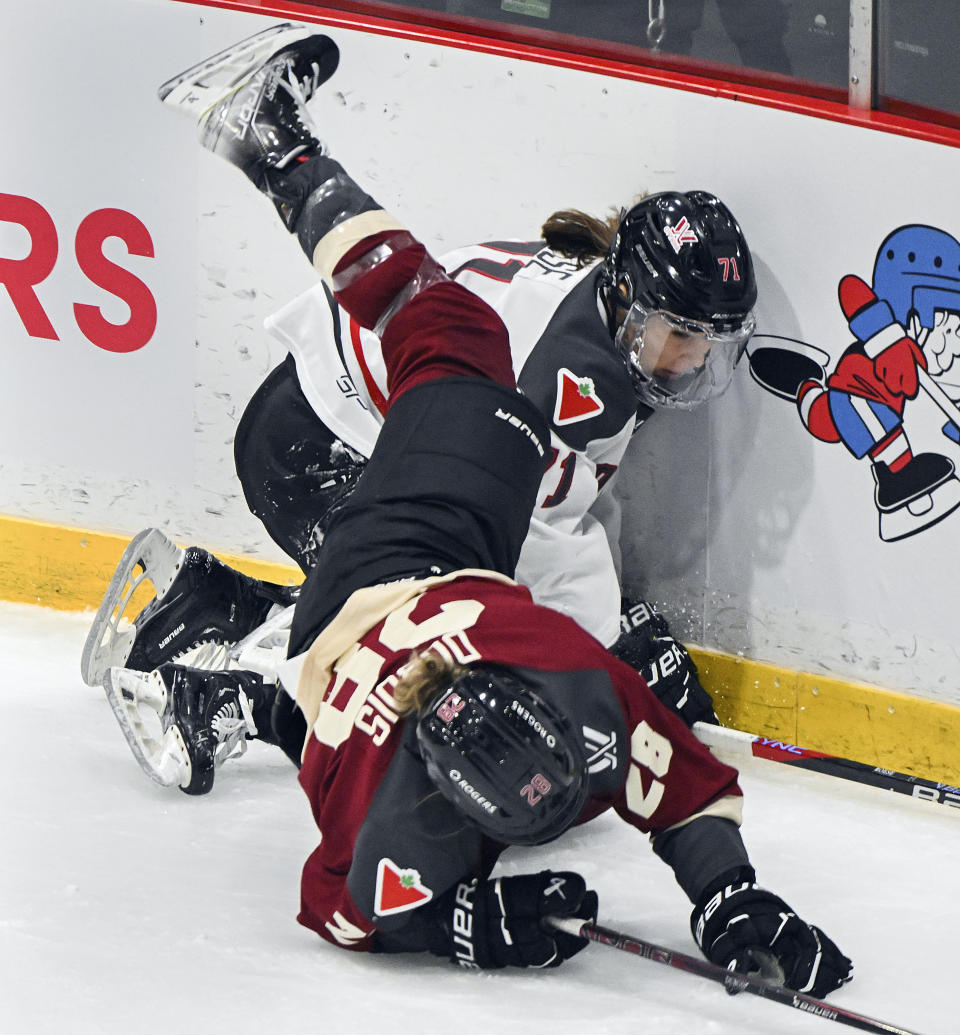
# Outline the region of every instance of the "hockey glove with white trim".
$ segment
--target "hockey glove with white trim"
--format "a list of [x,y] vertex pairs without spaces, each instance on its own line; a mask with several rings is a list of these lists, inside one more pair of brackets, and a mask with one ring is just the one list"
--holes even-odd
[[697,668],[685,647],[671,636],[661,636],[654,643],[654,653],[649,663],[639,670],[661,703],[674,712],[691,728],[699,721],[718,725],[711,698],[700,682]]
[[643,600],[632,600],[622,597],[620,620],[621,636],[616,645],[630,643],[636,645],[635,649],[642,650],[658,636],[667,635],[669,631],[668,623],[662,614],[651,604]]
[[612,653],[638,671],[664,706],[677,714],[691,728],[697,720],[718,725],[711,698],[700,682],[696,666],[685,647],[670,635],[666,619],[651,605],[644,601],[629,602],[624,599],[620,621],[622,634],[611,649]]
[[703,891],[691,915],[691,930],[704,955],[714,963],[732,970],[756,974],[793,990],[820,998],[837,989],[852,978],[853,964],[822,930],[801,920],[781,898],[755,885],[753,869],[744,868],[734,874],[728,874]]
[[439,899],[447,916],[440,916],[445,942],[431,947],[431,953],[445,956],[465,967],[487,969],[519,967],[554,968],[587,946],[587,940],[546,927],[541,923],[546,916],[574,917],[595,923],[598,902],[596,893],[587,889],[584,879],[576,873],[544,871],[535,874],[460,883]]

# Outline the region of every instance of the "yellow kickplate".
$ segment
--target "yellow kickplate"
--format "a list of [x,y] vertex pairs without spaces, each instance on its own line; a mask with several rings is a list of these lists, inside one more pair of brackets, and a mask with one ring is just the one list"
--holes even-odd
[[960,708],[840,679],[794,671],[755,661],[698,649],[690,649],[704,685],[713,697],[718,718],[724,725],[841,757],[960,786]]
[[[120,536],[7,517],[0,517],[0,599],[71,611],[94,610],[98,607],[121,556],[132,536]],[[214,551],[220,559],[248,575],[286,585],[293,585],[302,582],[302,573],[294,567],[234,556]]]
[[[703,684],[713,696],[718,717],[724,725],[843,757],[960,786],[960,708],[829,677],[814,675],[691,647]],[[0,515],[0,600],[33,604],[61,610],[96,610],[131,536],[111,535]],[[303,576],[297,568],[224,553],[212,549],[222,561],[253,577],[287,585],[300,584]]]

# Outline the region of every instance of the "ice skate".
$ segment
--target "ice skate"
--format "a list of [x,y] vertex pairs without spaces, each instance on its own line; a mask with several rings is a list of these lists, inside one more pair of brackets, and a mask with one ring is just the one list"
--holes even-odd
[[158,96],[162,102],[180,110],[197,121],[216,104],[232,91],[238,88],[274,54],[279,50],[310,35],[311,31],[307,25],[283,22],[266,29],[204,59],[162,84],[158,89]]
[[954,465],[949,458],[935,453],[922,453],[915,456],[900,470],[893,472],[885,462],[875,462],[872,467],[875,483],[875,504],[880,512],[890,512],[927,498],[941,485],[954,475]]
[[914,457],[901,471],[893,472],[884,463],[875,463],[872,468],[876,484],[875,503],[879,512],[879,534],[882,541],[891,542],[906,538],[942,520],[960,506],[960,482],[955,475],[953,462],[940,454],[923,453]]
[[960,480],[953,477],[928,493],[893,511],[879,512],[879,536],[883,542],[895,542],[906,538],[924,530],[941,521],[960,507]]
[[751,376],[765,390],[787,401],[796,402],[802,386],[809,380],[824,385],[827,377],[826,369],[831,357],[823,350],[804,342],[779,336],[759,334],[752,337],[746,348]]
[[[147,672],[171,661],[206,669],[238,667],[229,649],[239,641],[259,639],[254,632],[270,617],[290,609],[298,590],[254,579],[227,566],[206,551],[196,547],[181,550],[158,529],[148,529],[137,535],[124,552],[93,622],[81,655],[81,676],[88,685],[101,685],[108,669],[118,667]],[[271,639],[276,641],[277,629],[269,628]],[[284,620],[289,628],[289,613]],[[146,596],[152,587],[152,599]]]
[[148,673],[119,668],[109,669],[103,682],[107,697],[125,737],[142,769],[161,786],[178,786],[188,794],[203,794],[211,791],[216,770],[229,758],[246,752],[246,739],[258,733],[253,717],[254,705],[264,693],[261,681],[255,674],[242,672],[208,672],[177,665],[165,665]]
[[319,86],[335,72],[340,54],[335,42],[325,35],[311,34],[306,27],[284,23],[214,55],[159,87],[159,96],[164,103],[186,110],[198,118],[201,145],[239,168],[260,190],[276,201],[283,193],[282,174],[296,159],[323,152],[323,146],[316,136],[305,106]]

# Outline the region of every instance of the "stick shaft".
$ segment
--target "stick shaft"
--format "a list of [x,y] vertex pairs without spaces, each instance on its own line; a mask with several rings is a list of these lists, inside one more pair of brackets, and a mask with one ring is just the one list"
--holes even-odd
[[960,427],[960,410],[954,402],[946,394],[926,370],[918,365],[917,370],[918,378],[921,388],[929,395],[931,399],[953,423]]
[[731,971],[702,959],[681,953],[606,927],[572,918],[551,917],[547,920],[556,929],[668,966],[709,979],[723,985],[730,992],[744,991],[791,1007],[805,1013],[879,1035],[918,1035],[910,1030],[831,1005],[785,987],[772,985],[757,976]]
[[960,810],[960,788],[953,786],[839,757],[741,731],[697,722],[693,731],[700,741],[709,747],[726,748],[748,755],[904,794],[925,801],[937,803]]

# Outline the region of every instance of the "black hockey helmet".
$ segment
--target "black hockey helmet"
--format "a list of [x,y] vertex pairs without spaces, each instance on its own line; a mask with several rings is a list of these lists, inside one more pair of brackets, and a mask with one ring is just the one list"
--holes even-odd
[[[603,298],[618,347],[629,369],[642,402],[657,407],[690,408],[724,391],[755,327],[754,309],[757,293],[753,262],[742,230],[728,208],[716,196],[704,191],[658,193],[645,198],[624,213],[604,263]],[[666,348],[676,353],[683,342],[684,358],[667,358]]]
[[446,798],[488,836],[505,844],[540,844],[559,836],[578,818],[587,798],[586,759],[577,735],[563,715],[507,671],[473,667],[454,681],[423,714],[417,724],[418,742],[429,776]]

